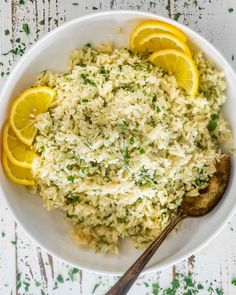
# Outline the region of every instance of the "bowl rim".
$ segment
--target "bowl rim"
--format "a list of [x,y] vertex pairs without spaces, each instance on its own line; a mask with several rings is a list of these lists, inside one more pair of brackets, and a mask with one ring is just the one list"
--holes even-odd
[[[149,12],[130,10],[114,10],[112,11],[106,11],[87,14],[73,19],[64,23],[58,27],[47,33],[41,38],[33,44],[33,45],[19,60],[13,68],[7,80],[4,85],[0,95],[0,100],[7,93],[12,81],[14,80],[23,65],[25,60],[32,54],[51,37],[60,33],[60,32],[76,23],[82,23],[87,20],[99,18],[103,16],[112,15],[116,16],[119,15],[130,15],[135,16],[138,18],[150,18],[168,23],[175,26],[191,36],[195,36],[208,46],[215,56],[216,58],[220,58],[230,74],[236,82],[236,74],[229,63],[223,55],[208,41],[198,33],[183,24],[181,24],[170,18]],[[69,259],[62,258],[62,255],[55,253],[55,251],[50,249],[41,242],[35,238],[34,234],[25,228],[24,223],[21,219],[21,217],[16,214],[7,196],[4,192],[0,182],[0,193],[7,205],[16,221],[32,240],[44,250],[61,261],[75,267],[86,271],[104,275],[112,275],[118,276],[123,274],[123,272],[115,271],[108,271],[104,270],[100,267],[94,268],[89,267],[75,263]],[[221,232],[236,211],[236,201],[235,204],[231,209],[228,215],[219,227],[209,235],[207,239],[206,239],[197,246],[176,258],[168,262],[162,262],[157,266],[151,266],[144,269],[142,273],[143,274],[149,273],[155,271],[159,271],[172,266],[176,264],[201,250]]]

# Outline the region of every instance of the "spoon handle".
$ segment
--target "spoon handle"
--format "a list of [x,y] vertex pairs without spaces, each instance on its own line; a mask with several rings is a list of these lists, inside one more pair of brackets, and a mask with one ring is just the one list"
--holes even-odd
[[143,269],[146,265],[167,236],[172,230],[176,225],[176,224],[182,220],[187,217],[187,215],[184,211],[180,210],[178,214],[168,225],[162,232],[152,243],[145,251],[134,263],[118,281],[106,294],[107,295],[126,295],[129,290]]

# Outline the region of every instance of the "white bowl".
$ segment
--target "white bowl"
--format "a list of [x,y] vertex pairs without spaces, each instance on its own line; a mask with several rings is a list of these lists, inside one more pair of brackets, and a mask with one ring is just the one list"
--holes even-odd
[[[147,19],[154,19],[164,21],[179,27],[197,47],[224,70],[228,84],[227,97],[227,102],[224,108],[233,130],[234,136],[236,132],[236,118],[235,114],[236,104],[236,77],[230,66],[221,54],[209,43],[199,35],[188,28],[169,19],[151,14],[131,11],[113,11],[88,15],[71,21],[61,26],[48,34],[33,46],[14,68],[1,94],[0,100],[1,104],[0,111],[0,129],[8,116],[10,102],[22,91],[31,86],[40,71],[46,69],[61,71],[66,70],[68,56],[73,49],[78,48],[89,42],[96,43],[109,40],[114,41],[116,46],[128,46],[129,34],[137,24]],[[49,212],[44,209],[40,198],[31,196],[26,188],[16,185],[9,181],[1,168],[0,173],[1,184],[0,193],[6,200],[15,218],[32,238],[51,254],[79,268],[100,273],[113,274],[122,274],[134,261],[140,255],[141,251],[135,250],[129,240],[122,243],[120,254],[116,256],[106,255],[93,253],[91,250],[79,248],[70,238],[69,229],[61,212]],[[235,171],[235,160],[233,158],[230,184],[221,203],[208,215],[199,219],[190,219],[183,222],[177,233],[169,236],[151,260],[145,271],[159,270],[176,263],[197,251],[217,235],[233,214],[236,206],[235,189],[236,178]],[[116,26],[121,27],[121,34],[116,33]]]

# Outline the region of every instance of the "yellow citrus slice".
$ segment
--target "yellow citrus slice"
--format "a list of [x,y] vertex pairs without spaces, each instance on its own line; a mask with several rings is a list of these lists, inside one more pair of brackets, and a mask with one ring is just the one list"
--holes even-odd
[[25,168],[31,168],[33,159],[35,155],[35,151],[30,147],[21,142],[15,135],[11,128],[9,124],[9,122],[6,122],[3,129],[3,147],[6,154],[9,159],[14,165]]
[[170,74],[174,75],[177,81],[178,85],[186,90],[190,95],[195,96],[197,92],[199,79],[198,71],[194,62],[190,56],[183,52],[177,50],[171,49],[165,49],[167,50],[162,50],[155,52],[150,55],[149,60],[154,64],[163,69]]
[[36,123],[36,119],[38,115],[47,111],[51,104],[55,96],[56,92],[52,89],[48,87],[38,87],[34,88],[31,88],[21,93],[19,97],[13,102],[10,112],[9,121],[11,127],[18,139],[27,145],[32,145],[32,144],[37,132],[37,128],[33,125]]
[[3,150],[3,156],[2,160],[3,164],[3,169],[4,167],[5,172],[9,179],[18,184],[31,186],[34,185],[34,180],[31,171],[31,169],[19,167],[13,164],[8,158],[5,152]]
[[153,33],[169,33],[175,36],[176,36],[184,42],[186,42],[187,38],[185,34],[174,26],[164,22],[151,20],[143,23],[142,23],[135,28],[132,33],[130,39],[130,49],[134,51],[139,50],[139,41],[145,37]]
[[180,38],[168,33],[152,33],[143,38],[139,41],[138,47],[141,52],[152,52],[160,50],[169,49],[174,49],[182,51],[191,56],[191,54],[188,45],[180,39]]

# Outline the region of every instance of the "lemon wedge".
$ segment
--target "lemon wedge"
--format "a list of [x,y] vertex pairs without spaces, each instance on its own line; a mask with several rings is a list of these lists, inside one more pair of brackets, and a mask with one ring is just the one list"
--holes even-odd
[[198,90],[199,76],[197,68],[194,62],[190,56],[183,52],[177,50],[171,49],[165,49],[167,50],[162,50],[155,52],[150,55],[149,60],[154,64],[162,68],[167,72],[172,75],[174,75],[179,86],[185,89],[191,96],[195,96]]
[[140,51],[145,52],[152,52],[160,50],[169,49],[175,49],[184,52],[190,56],[191,56],[190,50],[187,44],[180,39],[180,38],[168,33],[152,33],[143,38],[139,41],[138,47]]
[[10,112],[9,118],[9,122],[12,129],[15,134],[20,141],[27,145],[32,145],[34,139],[37,133],[37,128],[33,125],[36,123],[36,119],[38,115],[47,111],[51,104],[56,94],[55,90],[48,87],[37,87],[35,88],[31,88],[21,93],[19,97],[13,102]]
[[135,28],[132,33],[130,39],[130,46],[131,50],[135,51],[139,51],[139,41],[149,35],[153,33],[169,33],[175,36],[176,36],[184,42],[186,42],[187,38],[184,33],[175,27],[167,23],[159,21],[147,21],[143,23],[142,23]]
[[31,168],[33,159],[35,155],[35,151],[30,147],[21,142],[15,135],[11,128],[9,124],[9,122],[6,122],[3,129],[3,147],[6,154],[9,159],[14,165],[25,168]]
[[31,169],[19,167],[13,164],[8,158],[5,152],[3,152],[2,163],[3,161],[3,167],[5,171],[5,172],[9,179],[18,184],[31,186],[34,185],[34,180],[31,171]]

